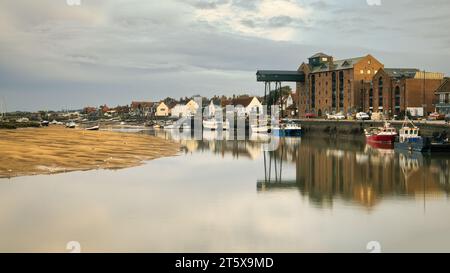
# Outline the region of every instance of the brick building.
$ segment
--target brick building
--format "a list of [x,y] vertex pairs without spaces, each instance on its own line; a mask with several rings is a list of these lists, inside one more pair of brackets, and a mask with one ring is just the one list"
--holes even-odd
[[438,88],[442,85],[444,77],[443,73],[423,72],[417,69],[399,69],[385,68],[378,71],[375,75],[371,84],[365,86],[364,91],[363,108],[365,112],[381,112],[388,116],[397,115],[404,113],[408,107],[416,108],[420,108],[424,107],[425,114],[434,112],[436,107],[437,99],[435,93]]
[[438,112],[442,114],[450,114],[450,78],[446,78],[440,87],[437,89],[436,94],[438,98],[438,101],[436,107]]
[[305,82],[296,84],[296,92],[299,97],[299,101],[298,105],[299,115],[303,116],[308,113],[313,113],[321,116],[327,113],[334,113],[339,112],[348,113],[361,111],[362,107],[364,88],[372,81],[373,77],[384,65],[371,55],[355,58],[340,60],[336,60],[331,56],[321,53],[319,53],[309,58],[308,63],[303,63],[297,71],[305,73]]

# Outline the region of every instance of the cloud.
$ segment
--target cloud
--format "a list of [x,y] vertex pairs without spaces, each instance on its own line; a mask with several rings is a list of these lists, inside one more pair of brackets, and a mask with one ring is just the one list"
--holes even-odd
[[408,0],[384,1],[382,7],[368,7],[364,0],[344,0],[339,2],[326,0],[244,0],[221,0],[211,1],[189,0],[144,1],[132,0],[114,0],[82,1],[81,7],[70,7],[62,0],[33,1],[0,1],[0,96],[6,96],[10,109],[58,109],[61,104],[73,107],[86,105],[127,103],[133,99],[149,99],[156,100],[169,95],[174,97],[187,96],[198,93],[205,95],[218,94],[248,93],[259,94],[261,87],[255,80],[255,70],[260,69],[294,69],[309,56],[321,50],[340,58],[357,56],[372,53],[388,65],[425,67],[429,70],[450,72],[446,60],[450,55],[446,33],[450,23],[447,15],[450,5],[447,1],[436,0],[423,3]]

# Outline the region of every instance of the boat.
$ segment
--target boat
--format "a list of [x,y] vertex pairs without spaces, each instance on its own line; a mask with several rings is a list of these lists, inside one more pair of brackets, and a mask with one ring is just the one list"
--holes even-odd
[[170,123],[166,123],[163,127],[164,130],[170,130],[177,129],[175,125],[176,124]]
[[208,119],[210,120],[203,120],[203,127],[204,129],[213,131],[220,130],[221,127],[222,129],[222,130],[226,131],[230,129],[230,125],[228,120],[227,120],[224,122],[220,120],[212,119]]
[[391,126],[388,122],[385,122],[383,127],[374,127],[366,129],[365,130],[365,134],[367,142],[372,143],[380,143],[393,144],[398,134],[397,130]]
[[186,123],[184,123],[181,125],[181,129],[184,131],[191,130],[191,125]]
[[76,123],[72,121],[67,123],[66,124],[66,128],[68,128],[72,129],[76,128]]
[[420,130],[413,122],[406,119],[400,131],[398,139],[394,144],[394,148],[399,151],[403,151],[425,153],[450,153],[450,143],[446,132],[443,132],[438,136],[434,138],[424,137],[420,136]]
[[262,134],[266,134],[270,132],[271,131],[269,126],[265,125],[258,125],[254,124],[256,125],[251,125],[251,129],[252,133]]
[[302,128],[300,124],[294,121],[286,120],[288,121],[283,121],[277,126],[273,126],[272,130],[272,134],[275,136],[282,137],[301,137],[302,133]]
[[97,125],[95,126],[86,128],[85,130],[92,131],[97,131],[101,128]]

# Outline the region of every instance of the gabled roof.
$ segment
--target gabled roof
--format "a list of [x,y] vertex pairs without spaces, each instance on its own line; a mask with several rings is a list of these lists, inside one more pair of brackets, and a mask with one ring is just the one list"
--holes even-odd
[[310,59],[316,58],[321,57],[319,58],[326,57],[332,57],[322,52],[319,53],[317,53],[309,58]]
[[392,78],[414,78],[417,72],[421,72],[420,71],[419,69],[411,68],[384,68],[385,73],[389,75]]
[[450,93],[450,78],[445,78],[444,82],[441,85],[436,91],[436,93]]
[[222,107],[224,107],[227,105],[232,105],[234,106],[241,105],[244,107],[246,107],[250,105],[254,98],[258,99],[255,97],[238,97],[240,98],[236,98],[229,100],[222,100]]
[[321,66],[315,67],[311,67],[311,71],[312,73],[321,72],[326,72],[338,70],[347,69],[353,68],[354,65],[366,57],[356,57],[358,58],[354,58],[339,60],[333,61],[332,65],[325,64]]

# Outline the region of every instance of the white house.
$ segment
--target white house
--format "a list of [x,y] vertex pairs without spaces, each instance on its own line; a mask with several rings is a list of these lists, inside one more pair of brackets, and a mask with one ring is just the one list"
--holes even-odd
[[186,104],[187,110],[189,115],[195,115],[200,106],[193,100],[192,99]]
[[238,116],[247,116],[251,114],[252,113],[263,113],[263,106],[259,100],[255,97],[239,97],[241,98],[236,98],[231,100],[228,104],[229,105],[233,105]]
[[211,101],[207,109],[208,109],[208,113],[207,113],[209,117],[213,117],[215,116],[217,111],[220,111],[220,106],[216,105],[215,105],[213,100],[211,100]]
[[172,117],[176,117],[180,118],[183,117],[187,117],[188,115],[188,109],[186,105],[178,104],[171,109],[171,115]]

